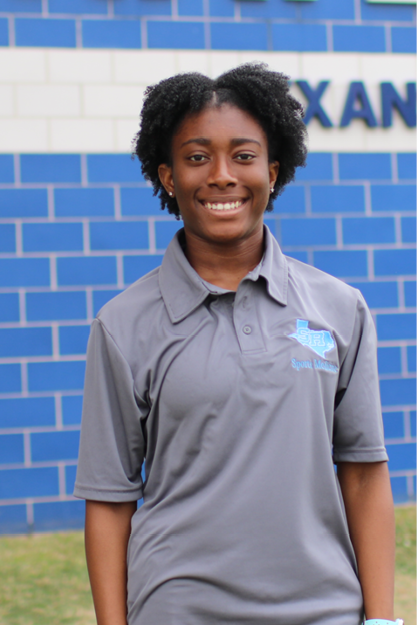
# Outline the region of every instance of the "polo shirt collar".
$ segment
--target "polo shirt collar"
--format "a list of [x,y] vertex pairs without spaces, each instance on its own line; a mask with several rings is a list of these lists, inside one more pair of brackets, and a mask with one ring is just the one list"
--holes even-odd
[[[172,323],[179,323],[202,304],[209,294],[200,277],[187,260],[180,243],[180,238],[184,229],[180,229],[170,243],[165,253],[159,273],[159,285],[163,299]],[[286,260],[277,242],[270,232],[268,227],[264,225],[265,247],[265,252],[262,260],[256,268],[245,278],[256,282],[261,275],[266,281],[268,293],[274,299],[281,304],[286,305],[287,301],[287,294],[288,272]]]

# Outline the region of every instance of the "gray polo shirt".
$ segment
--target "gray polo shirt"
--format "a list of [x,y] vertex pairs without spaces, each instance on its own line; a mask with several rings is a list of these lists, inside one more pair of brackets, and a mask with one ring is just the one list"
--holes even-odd
[[[151,272],[103,307],[94,322],[89,343],[80,454],[75,493],[76,497],[113,502],[133,501],[143,497],[144,502],[133,518],[128,553],[128,625],[359,625],[363,612],[361,591],[333,461],[372,462],[387,460],[380,412],[374,324],[360,293],[333,277],[283,255],[275,239],[265,227],[265,254],[260,264],[242,280],[235,294],[206,284],[190,266],[181,248],[181,232],[169,245],[160,268]],[[142,484],[141,467],[146,457],[146,479]]]

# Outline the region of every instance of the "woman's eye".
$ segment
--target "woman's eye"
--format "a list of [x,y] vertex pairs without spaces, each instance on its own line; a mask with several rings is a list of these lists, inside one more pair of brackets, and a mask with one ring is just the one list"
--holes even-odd
[[196,162],[201,162],[205,160],[206,158],[205,156],[200,154],[195,154],[197,155],[192,155],[190,158],[191,161]]
[[236,158],[239,160],[246,161],[252,160],[254,158],[254,154],[242,153],[240,154],[238,154]]

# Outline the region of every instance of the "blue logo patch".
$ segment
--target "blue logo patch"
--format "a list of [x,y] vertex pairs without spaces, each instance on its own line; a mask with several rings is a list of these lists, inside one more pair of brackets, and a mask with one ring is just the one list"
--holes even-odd
[[335,346],[335,342],[330,332],[326,330],[312,330],[308,328],[308,320],[297,319],[297,331],[288,336],[295,339],[301,344],[312,349],[315,353],[324,358],[326,353],[332,350]]

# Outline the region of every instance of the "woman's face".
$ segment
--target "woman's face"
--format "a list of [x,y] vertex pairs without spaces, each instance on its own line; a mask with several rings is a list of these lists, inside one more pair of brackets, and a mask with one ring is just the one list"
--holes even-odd
[[159,172],[161,181],[167,191],[174,194],[179,206],[186,234],[215,244],[241,242],[254,236],[259,236],[262,231],[263,215],[269,199],[270,189],[274,184],[278,175],[279,163],[269,163],[267,138],[259,123],[249,114],[234,106],[227,104],[218,107],[209,107],[197,114],[187,117],[180,126],[172,141],[172,166],[160,165]]

